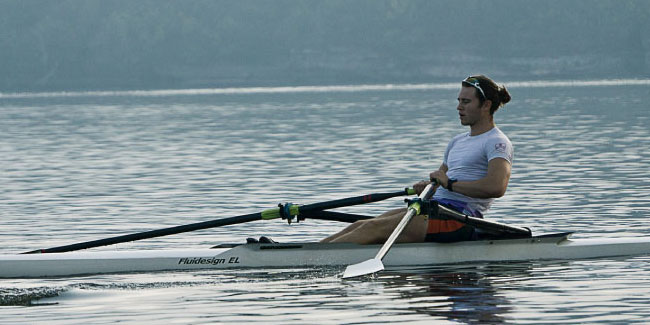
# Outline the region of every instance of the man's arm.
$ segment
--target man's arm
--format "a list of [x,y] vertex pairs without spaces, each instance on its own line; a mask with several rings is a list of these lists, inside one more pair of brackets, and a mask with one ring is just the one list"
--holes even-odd
[[[487,174],[484,178],[474,181],[458,181],[452,184],[452,191],[474,198],[496,198],[501,197],[505,194],[511,173],[511,165],[506,159],[500,158],[495,158],[489,161]],[[442,165],[439,170],[431,173],[430,177],[438,179],[445,188],[447,188],[448,182],[448,178],[446,174],[447,169],[443,170]]]

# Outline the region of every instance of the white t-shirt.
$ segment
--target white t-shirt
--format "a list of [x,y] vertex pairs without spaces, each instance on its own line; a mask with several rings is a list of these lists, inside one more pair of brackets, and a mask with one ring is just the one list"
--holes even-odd
[[[470,136],[469,132],[457,136],[452,139],[448,145],[445,153],[443,163],[448,167],[447,176],[462,181],[471,181],[481,179],[487,175],[488,166],[488,162],[495,158],[501,158],[505,159],[512,165],[514,151],[511,142],[503,132],[495,127],[489,131],[476,136]],[[483,214],[489,209],[494,199],[487,199],[473,198],[455,192],[451,192],[440,186],[434,195],[434,199],[450,199],[467,203],[467,209],[475,210]]]

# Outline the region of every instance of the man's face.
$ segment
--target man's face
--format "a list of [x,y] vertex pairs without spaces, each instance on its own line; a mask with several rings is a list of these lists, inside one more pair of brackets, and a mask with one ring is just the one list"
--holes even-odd
[[481,109],[481,105],[478,97],[476,89],[472,87],[466,87],[462,86],[458,96],[458,104],[457,109],[459,113],[459,117],[462,125],[467,125],[471,126],[475,124],[483,118],[485,111]]

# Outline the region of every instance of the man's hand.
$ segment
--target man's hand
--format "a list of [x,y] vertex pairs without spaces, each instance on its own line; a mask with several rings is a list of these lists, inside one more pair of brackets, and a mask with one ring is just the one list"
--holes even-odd
[[441,185],[445,188],[447,188],[448,180],[449,179],[445,172],[441,170],[437,170],[435,171],[430,173],[430,179],[434,180],[435,179]]
[[422,193],[426,186],[431,183],[431,182],[423,180],[413,185],[413,188],[418,196]]

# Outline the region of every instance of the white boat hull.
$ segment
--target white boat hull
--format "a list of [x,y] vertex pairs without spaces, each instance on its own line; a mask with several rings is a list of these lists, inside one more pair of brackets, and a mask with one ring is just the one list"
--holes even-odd
[[[374,257],[381,245],[298,243],[249,244],[228,248],[180,250],[155,250],[83,252],[32,254],[0,255],[0,278],[50,277],[108,273],[149,272],[180,270],[243,268],[284,268],[318,266],[343,266],[358,263]],[[447,264],[498,261],[557,260],[568,260],[604,257],[645,255],[650,253],[650,238],[642,237],[570,240],[565,233],[521,239],[463,242],[446,244],[430,243],[396,244],[383,259],[385,267],[417,267]]]

